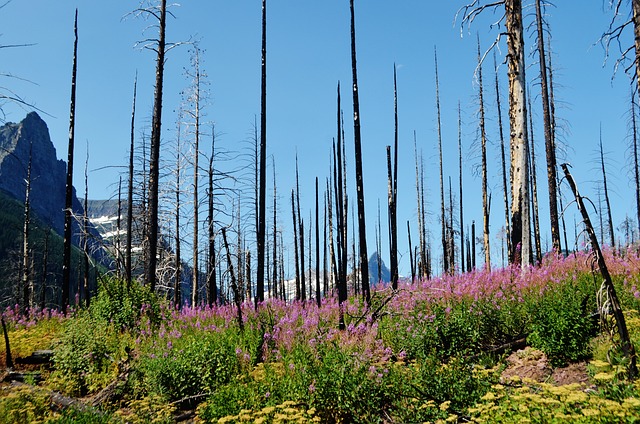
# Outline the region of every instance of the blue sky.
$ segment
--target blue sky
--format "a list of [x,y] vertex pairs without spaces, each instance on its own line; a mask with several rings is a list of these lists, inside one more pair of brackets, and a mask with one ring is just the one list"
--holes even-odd
[[[416,241],[413,132],[424,155],[431,238],[437,256],[439,195],[434,70],[434,47],[438,50],[446,180],[451,175],[454,193],[458,193],[457,104],[461,103],[463,123],[465,222],[477,221],[479,235],[482,214],[477,138],[476,32],[480,37],[483,51],[493,42],[500,29],[489,27],[502,15],[489,11],[461,31],[460,21],[454,22],[456,11],[466,2],[410,0],[396,1],[356,1],[357,48],[362,125],[365,192],[370,253],[374,251],[374,231],[378,199],[382,209],[382,234],[386,234],[386,200],[387,192],[385,146],[393,143],[393,63],[397,63],[400,134],[399,211],[401,274],[409,274],[405,222],[410,219]],[[0,86],[11,89],[43,111],[60,159],[66,158],[74,9],[79,8],[79,40],[75,186],[83,193],[84,158],[89,144],[90,198],[109,198],[115,194],[118,175],[128,156],[131,98],[134,75],[138,72],[138,136],[150,123],[155,67],[154,53],[136,47],[136,42],[156,35],[150,21],[125,16],[139,3],[135,1],[13,0],[0,10],[0,45],[34,44],[26,47],[2,49],[2,72],[21,78],[2,77]],[[279,217],[290,240],[288,195],[294,184],[294,157],[299,156],[303,214],[307,217],[314,200],[314,179],[328,177],[330,146],[336,131],[336,84],[341,80],[349,165],[349,187],[354,191],[348,0],[307,1],[270,0],[268,6],[268,154],[275,158],[280,199]],[[609,23],[610,14],[599,0],[579,3],[561,2],[547,10],[552,36],[558,116],[567,153],[581,191],[596,200],[598,130],[602,126],[615,226],[635,211],[628,163],[629,78],[620,72],[612,81],[614,57],[604,64],[604,51],[597,41]],[[254,118],[260,112],[260,0],[202,0],[184,2],[171,9],[175,17],[168,20],[167,39],[173,42],[200,40],[211,96],[204,120],[215,123],[220,146],[231,151],[241,149],[252,135]],[[494,263],[501,263],[497,238],[503,219],[492,59],[483,67],[488,125],[489,186],[493,194],[491,238]],[[165,77],[163,132],[164,145],[175,138],[176,113],[188,81],[183,69],[189,66],[188,46],[178,47],[169,52]],[[544,177],[545,161],[539,89],[534,80],[538,73],[536,56],[526,57],[534,111],[540,210],[543,222],[548,215]],[[5,121],[19,122],[28,110],[4,103]],[[506,135],[507,134],[506,65],[499,67]],[[576,213],[571,207],[566,214],[571,241]],[[533,8],[525,8],[526,22],[531,23]],[[499,61],[503,61],[507,46],[500,44]],[[621,42],[631,45],[633,39],[629,32]],[[533,47],[533,37],[527,36],[527,52]],[[543,227],[543,243],[549,227]]]

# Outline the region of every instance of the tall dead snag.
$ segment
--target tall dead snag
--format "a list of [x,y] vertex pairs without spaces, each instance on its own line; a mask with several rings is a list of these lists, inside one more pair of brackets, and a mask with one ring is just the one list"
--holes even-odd
[[158,228],[159,178],[161,132],[162,116],[162,104],[165,57],[166,7],[166,0],[160,0],[159,9],[148,11],[158,19],[159,33],[155,50],[157,54],[156,63],[156,72],[152,120],[151,143],[149,166],[148,199],[148,228],[147,263],[145,269],[145,282],[151,291],[155,291],[156,283],[157,255],[158,241]]
[[273,236],[272,247],[273,251],[272,266],[272,275],[273,293],[273,297],[277,299],[278,297],[278,270],[277,231],[277,204],[276,173],[275,160],[272,154],[273,182]]
[[200,50],[196,42],[192,53],[191,60],[193,69],[191,75],[193,79],[192,83],[191,92],[188,97],[188,101],[192,105],[193,109],[185,111],[193,121],[193,181],[192,179],[193,201],[192,260],[191,307],[196,307],[200,301],[198,296],[200,271],[199,260],[199,239],[200,209],[199,194],[200,186],[199,182],[200,170],[199,164],[200,150],[200,124],[202,112],[202,79],[204,75],[201,70]]
[[132,108],[131,121],[130,144],[128,178],[127,209],[126,226],[125,266],[125,277],[127,288],[128,290],[130,288],[132,279],[132,242],[133,220],[133,196],[134,174],[134,159],[135,137],[135,115],[136,107],[137,85],[137,72],[134,81]]
[[315,184],[316,193],[315,202],[315,220],[316,224],[315,228],[316,232],[315,231],[316,264],[316,301],[318,308],[321,306],[320,276],[320,262],[319,229],[319,198],[318,177],[316,177]]
[[440,100],[439,91],[438,65],[437,56],[437,51],[434,46],[435,77],[436,93],[437,125],[438,139],[439,161],[440,194],[441,206],[441,236],[443,256],[444,274],[449,273],[449,260],[448,247],[446,235],[445,214],[444,186],[443,173],[443,162],[442,143],[441,120]]
[[74,23],[74,46],[72,72],[69,131],[68,156],[65,195],[65,206],[63,260],[62,281],[62,312],[65,313],[70,300],[70,278],[71,256],[72,230],[72,211],[73,189],[73,159],[74,155],[75,123],[76,89],[77,63],[77,53],[78,39],[77,20],[78,12],[76,8]]
[[530,227],[528,162],[528,137],[526,103],[525,57],[522,18],[522,0],[505,0],[508,55],[509,99],[511,170],[511,244],[513,249],[511,263],[520,264],[524,267],[528,265],[530,260]]
[[215,269],[216,258],[215,245],[214,220],[214,169],[215,147],[215,126],[212,126],[212,133],[211,154],[209,159],[208,176],[208,216],[207,220],[208,232],[208,250],[207,273],[207,281],[208,305],[211,306],[217,303],[218,295],[218,290]]
[[480,117],[479,127],[480,125],[481,147],[482,177],[483,221],[483,245],[485,256],[485,266],[487,270],[491,270],[491,262],[489,230],[489,218],[490,210],[489,197],[487,191],[487,168],[486,147],[487,137],[486,139],[484,100],[483,93],[482,66],[482,59],[480,49],[479,35],[478,34],[477,43],[478,65],[477,69],[478,73],[479,95]]
[[264,282],[266,226],[266,218],[265,214],[266,208],[266,113],[266,24],[266,0],[262,0],[262,16],[261,81],[261,132],[260,136],[259,191],[258,223],[257,234],[257,264],[256,285],[255,308],[264,300]]
[[180,308],[182,301],[181,287],[182,275],[181,246],[180,230],[181,206],[180,197],[181,177],[181,173],[183,169],[181,149],[182,149],[181,142],[181,115],[179,115],[178,120],[176,155],[176,164],[174,172],[176,177],[175,194],[175,240],[174,291],[173,303],[175,308]]
[[292,217],[293,222],[294,240],[294,248],[295,270],[295,299],[300,301],[301,297],[300,276],[299,258],[298,245],[298,238],[297,231],[298,225],[296,217],[295,200],[295,194],[292,188],[291,195]]
[[351,24],[351,49],[353,92],[353,110],[355,158],[356,186],[358,216],[359,238],[360,264],[360,269],[362,280],[362,293],[367,306],[370,306],[371,300],[370,296],[369,279],[368,259],[366,235],[365,207],[363,181],[362,156],[361,139],[360,116],[357,75],[355,23],[354,0],[350,0]]
[[464,229],[463,206],[463,182],[462,139],[462,125],[460,101],[458,101],[458,138],[459,160],[459,215],[460,248],[460,256],[461,272],[465,273],[465,254]]
[[640,231],[640,170],[638,160],[638,134],[636,110],[635,95],[635,90],[631,90],[631,119],[632,129],[631,127],[632,135],[632,148],[633,156],[632,160],[634,177],[637,223],[637,227]]
[[553,136],[551,121],[549,90],[544,39],[543,22],[541,6],[541,0],[535,0],[536,15],[538,54],[539,58],[542,106],[544,125],[545,145],[545,149],[547,168],[547,175],[549,202],[549,207],[552,247],[556,253],[560,252],[560,234],[557,204],[557,188],[556,184],[557,178],[556,171],[557,167],[556,162],[555,142]]
[[[394,148],[393,167],[392,164],[390,146],[387,146],[388,182],[389,227],[390,245],[390,271],[392,288],[396,291],[398,284],[398,267],[397,244],[397,179],[398,157],[398,118],[397,95],[397,88],[396,67],[394,63]],[[380,264],[380,255],[378,251],[378,261]]]
[[298,166],[297,153],[296,155],[296,195],[297,207],[298,229],[299,237],[300,281],[300,300],[306,300],[306,282],[305,271],[304,240],[304,221],[302,218],[300,211],[300,202],[299,179]]
[[233,292],[234,298],[234,302],[236,306],[237,310],[237,320],[241,333],[244,329],[243,319],[242,317],[241,298],[237,284],[232,260],[228,243],[226,233],[226,228],[223,227],[222,230],[223,242],[225,247],[228,266],[228,271],[230,275],[230,282],[231,288]]
[[600,125],[599,151],[601,165],[604,197],[607,210],[608,229],[610,241],[610,246],[613,250],[615,247],[614,226],[613,225],[611,207],[608,192],[608,188],[605,168],[605,164],[603,148],[602,137],[602,130]]
[[[89,260],[90,256],[89,247],[89,229],[88,206],[88,171],[89,149],[87,144],[87,153],[85,161],[84,179],[85,185],[84,202],[82,222],[83,226],[83,271],[82,290],[78,292],[78,297],[80,303],[83,298],[87,307],[90,303],[89,286]],[[118,211],[117,224],[116,247],[116,251],[118,275],[120,271],[120,258],[121,254],[120,243],[120,205],[121,179],[119,179],[118,194]]]
[[30,271],[31,266],[30,261],[30,249],[29,245],[30,237],[30,223],[31,211],[30,204],[31,182],[32,156],[32,142],[30,142],[29,151],[29,159],[27,169],[25,194],[24,215],[23,232],[22,255],[22,260],[21,275],[23,295],[23,312],[27,312],[31,306],[33,293],[33,282],[31,278]]
[[605,302],[601,304],[601,317],[610,310],[613,315],[623,352],[629,361],[628,370],[628,374],[631,379],[635,379],[638,375],[638,370],[636,364],[636,355],[634,346],[630,339],[624,315],[605,261],[587,211],[584,205],[583,199],[579,192],[566,163],[561,165],[568,183],[575,197],[578,208],[582,216],[586,231],[589,237],[596,259],[600,271],[604,280],[601,288],[599,298],[606,293],[607,298],[601,299]]
[[412,280],[410,281],[414,282],[416,277],[416,269],[414,261],[413,249],[411,241],[411,237],[410,224],[408,220],[407,222],[407,226],[408,242],[410,261],[410,265]]
[[534,228],[533,230],[534,238],[533,237],[535,248],[535,263],[540,264],[542,260],[541,245],[541,239],[539,221],[539,213],[537,193],[537,173],[535,149],[535,139],[534,135],[532,110],[530,96],[528,101],[529,109],[530,141],[530,160],[529,164],[530,170],[530,178],[532,210],[532,220]]
[[416,132],[414,130],[414,147],[416,182],[416,189],[417,211],[418,221],[419,249],[419,261],[417,257],[416,260],[418,262],[417,273],[421,279],[428,276],[426,254],[426,221],[425,212],[424,189],[424,177],[422,155],[418,156]]

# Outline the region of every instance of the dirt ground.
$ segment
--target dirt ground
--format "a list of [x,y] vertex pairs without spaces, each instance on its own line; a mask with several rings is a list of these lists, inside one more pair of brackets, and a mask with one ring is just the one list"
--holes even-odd
[[518,376],[522,378],[529,378],[539,382],[543,382],[552,383],[558,385],[566,385],[576,383],[587,386],[589,382],[586,362],[572,363],[565,367],[553,369],[550,365],[546,356],[543,352],[528,347],[522,350],[519,350],[511,354],[507,359],[507,367],[503,372],[501,376],[504,381],[508,381],[511,376]]

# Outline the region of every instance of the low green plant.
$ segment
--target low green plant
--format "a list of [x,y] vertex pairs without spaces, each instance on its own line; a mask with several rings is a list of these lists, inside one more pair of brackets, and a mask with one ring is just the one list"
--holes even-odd
[[589,295],[573,284],[562,284],[547,292],[532,307],[531,332],[527,341],[534,347],[543,351],[548,357],[552,366],[561,366],[567,363],[586,358],[590,355],[590,342],[598,326],[590,316],[590,311],[588,307]]
[[126,355],[125,349],[130,343],[129,338],[116,331],[113,326],[102,320],[94,317],[87,311],[80,311],[77,317],[69,322],[60,340],[56,346],[53,360],[55,367],[51,380],[55,388],[71,395],[83,395],[104,388],[117,374],[117,363]]

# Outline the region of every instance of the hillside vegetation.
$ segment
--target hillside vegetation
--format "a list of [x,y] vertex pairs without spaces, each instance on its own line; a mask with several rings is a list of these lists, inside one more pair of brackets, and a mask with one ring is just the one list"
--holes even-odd
[[[592,256],[581,252],[562,258],[547,257],[542,266],[527,269],[511,268],[400,284],[398,291],[377,286],[369,311],[359,298],[351,296],[345,307],[347,330],[338,330],[338,305],[335,297],[326,298],[320,308],[312,303],[267,301],[256,310],[250,302],[242,305],[243,330],[239,327],[235,305],[176,309],[138,285],[128,292],[118,280],[106,282],[89,308],[72,311],[67,318],[46,310],[22,317],[10,308],[3,313],[14,358],[27,356],[38,348],[54,350],[51,366],[21,366],[25,384],[4,382],[0,396],[0,423],[49,422],[172,422],[194,418],[198,422],[568,422],[635,422],[640,414],[640,384],[627,380],[625,359],[620,353],[616,335],[607,333],[598,321],[596,296],[602,279],[592,271]],[[636,249],[605,255],[624,308],[634,344],[640,343],[640,257]],[[555,380],[551,370],[581,363],[587,373],[573,384]],[[541,376],[515,371],[507,358],[534,359],[537,367],[545,366],[549,372]]]

